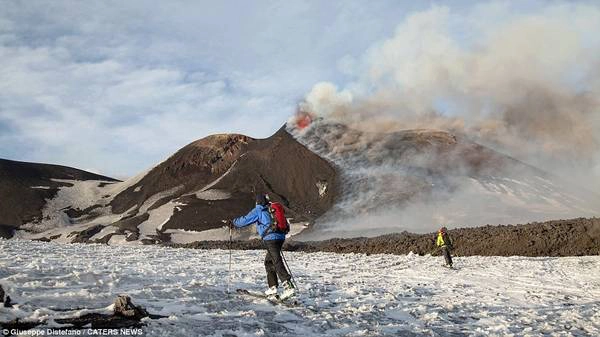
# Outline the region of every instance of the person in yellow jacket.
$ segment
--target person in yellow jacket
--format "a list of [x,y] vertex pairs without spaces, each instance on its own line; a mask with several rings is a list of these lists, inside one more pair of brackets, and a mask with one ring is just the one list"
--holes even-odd
[[453,243],[451,238],[447,232],[447,227],[443,227],[437,232],[436,244],[438,248],[440,248],[445,259],[446,266],[451,267],[453,265],[451,253],[452,245]]

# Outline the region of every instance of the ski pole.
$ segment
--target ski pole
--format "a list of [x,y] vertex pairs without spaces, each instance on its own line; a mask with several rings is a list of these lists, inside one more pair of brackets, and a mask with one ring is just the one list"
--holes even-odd
[[283,250],[280,251],[281,256],[286,268],[288,271],[290,275],[292,283],[298,292],[299,292],[299,289],[296,282],[292,272],[291,273],[291,269],[290,269],[284,254],[283,255]]
[[228,223],[229,231],[229,242],[228,246],[229,250],[229,260],[228,275],[228,279],[227,292],[229,295],[230,291],[231,277],[232,257],[232,252],[231,248],[232,244],[232,230],[231,223]]

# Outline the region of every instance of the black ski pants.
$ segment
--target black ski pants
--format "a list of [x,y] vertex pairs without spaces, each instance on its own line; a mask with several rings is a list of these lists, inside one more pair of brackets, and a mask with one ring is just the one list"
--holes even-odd
[[446,246],[442,246],[442,253],[445,259],[446,265],[451,266],[452,266],[453,262],[452,261],[451,251],[450,247]]
[[282,247],[285,240],[265,240],[263,242],[267,251],[266,254],[264,263],[267,274],[267,279],[269,287],[278,286],[278,279],[283,282],[290,280],[291,276],[285,266],[281,254]]

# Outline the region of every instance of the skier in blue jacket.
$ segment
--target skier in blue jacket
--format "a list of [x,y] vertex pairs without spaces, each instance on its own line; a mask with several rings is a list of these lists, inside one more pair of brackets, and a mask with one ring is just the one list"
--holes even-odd
[[269,212],[269,203],[268,196],[264,194],[258,194],[256,197],[256,205],[246,216],[242,216],[234,219],[232,223],[236,228],[240,228],[255,224],[258,233],[262,239],[267,251],[264,262],[267,274],[267,279],[269,288],[265,291],[265,295],[275,297],[278,292],[278,280],[282,281],[283,291],[279,297],[282,299],[289,298],[295,294],[295,288],[291,279],[291,275],[284,265],[281,254],[282,247],[285,240],[286,234],[272,230],[271,225],[273,220]]

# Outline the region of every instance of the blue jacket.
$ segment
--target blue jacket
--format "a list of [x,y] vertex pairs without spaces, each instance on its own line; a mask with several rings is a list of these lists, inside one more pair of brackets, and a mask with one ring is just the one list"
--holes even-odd
[[285,234],[281,233],[273,232],[266,234],[269,230],[271,225],[271,218],[268,212],[268,206],[256,205],[256,207],[249,212],[246,216],[242,216],[233,220],[233,224],[238,228],[240,228],[256,223],[256,228],[258,233],[264,241],[275,240],[285,240]]

